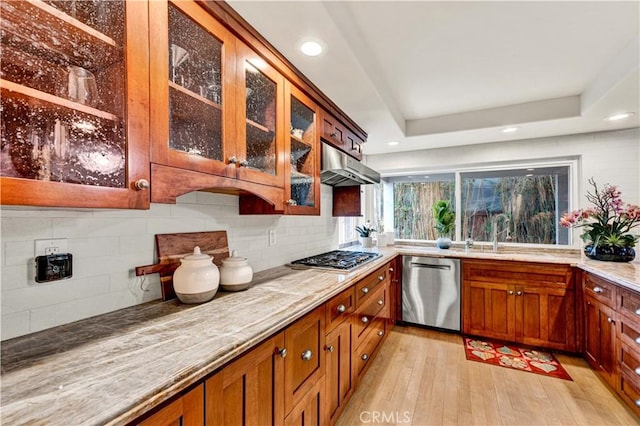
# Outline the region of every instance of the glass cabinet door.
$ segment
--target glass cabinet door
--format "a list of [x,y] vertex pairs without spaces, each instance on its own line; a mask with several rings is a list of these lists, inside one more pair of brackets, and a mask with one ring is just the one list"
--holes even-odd
[[[119,207],[148,207],[148,193],[137,191],[135,183],[141,179],[148,180],[148,123],[143,106],[148,102],[148,88],[133,86],[132,81],[146,81],[148,64],[146,58],[148,40],[146,6],[124,1],[37,0],[33,1],[1,1],[0,6],[2,35],[1,40],[2,53],[0,57],[1,122],[0,174],[3,178],[3,187],[11,188],[12,193],[2,191],[3,204],[22,204],[19,187],[29,192],[31,197],[25,204],[36,205]],[[129,20],[139,21],[138,27],[126,25]],[[140,188],[148,186],[140,181]],[[59,184],[77,184],[71,187]]]
[[245,46],[241,46],[239,60],[244,100],[244,117],[240,117],[244,122],[244,135],[240,136],[239,140],[245,143],[236,147],[239,168],[238,177],[247,180],[268,185],[282,186],[284,181],[283,172],[283,128],[283,77],[272,68],[261,58]]
[[317,122],[319,116],[317,106],[306,96],[287,82],[287,116],[290,130],[288,135],[290,158],[287,191],[289,197],[287,203],[287,214],[319,214],[319,156],[318,152],[320,143],[319,139]]
[[223,105],[229,104],[225,80],[228,76],[225,62],[228,51],[233,51],[233,43],[226,30],[195,2],[186,1],[150,2],[150,15],[153,44],[151,53],[152,71],[152,162],[210,173],[221,173],[225,166],[225,134],[227,114]]

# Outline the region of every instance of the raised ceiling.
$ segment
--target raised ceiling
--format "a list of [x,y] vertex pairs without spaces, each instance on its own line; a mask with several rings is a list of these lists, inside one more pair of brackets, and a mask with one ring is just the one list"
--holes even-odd
[[[228,0],[230,4],[271,43],[369,134],[365,154],[433,148],[637,127],[640,123],[640,2],[592,1],[545,2],[507,1],[436,2],[431,1],[252,1]],[[306,39],[318,39],[326,48],[320,56],[308,57],[299,52],[299,45]],[[635,111],[631,118],[615,122],[603,120],[611,113]],[[516,133],[504,134],[500,129],[514,125],[520,127]],[[394,147],[387,144],[391,141],[399,141]]]

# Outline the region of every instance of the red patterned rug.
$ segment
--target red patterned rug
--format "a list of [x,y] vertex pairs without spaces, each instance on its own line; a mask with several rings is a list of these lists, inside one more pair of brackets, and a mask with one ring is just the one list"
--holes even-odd
[[539,374],[569,380],[573,380],[552,353],[531,349],[521,348],[513,345],[493,342],[486,340],[475,339],[464,337],[466,359],[495,365]]

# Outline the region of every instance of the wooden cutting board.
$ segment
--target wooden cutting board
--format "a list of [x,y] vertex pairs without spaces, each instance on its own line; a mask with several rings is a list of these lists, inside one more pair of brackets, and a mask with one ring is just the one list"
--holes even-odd
[[172,281],[174,272],[180,264],[180,259],[187,255],[192,254],[195,246],[200,247],[202,253],[205,253],[213,257],[213,263],[220,267],[223,259],[229,257],[229,249],[226,231],[211,231],[207,232],[180,233],[168,234],[159,234],[155,235],[158,263],[151,265],[136,267],[135,270],[137,276],[155,273],[160,273],[160,280],[163,300],[168,300],[176,298]]

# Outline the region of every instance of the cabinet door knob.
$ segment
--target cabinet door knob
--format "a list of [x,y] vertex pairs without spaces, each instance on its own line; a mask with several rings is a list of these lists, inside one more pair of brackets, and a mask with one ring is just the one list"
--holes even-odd
[[635,314],[640,316],[640,308],[638,308],[637,310],[636,308]]
[[365,361],[369,359],[368,353],[367,355],[366,353],[362,355],[361,358],[364,362]]
[[147,190],[151,187],[150,186],[149,182],[145,179],[140,179],[136,181],[134,185],[137,190]]
[[523,292],[521,291],[517,291],[516,294],[518,296],[522,296]]
[[394,268],[390,267],[389,270],[391,272],[395,271],[394,270]]
[[383,330],[379,330],[377,334],[378,334],[379,338],[380,337],[384,336],[384,332]]
[[240,167],[248,167],[249,165],[248,161],[246,160],[242,160],[239,164]]
[[377,301],[378,305],[382,306],[384,303],[385,302],[381,299]]
[[235,156],[231,156],[228,161],[229,161],[230,164],[236,164],[240,161]]
[[363,316],[361,319],[361,321],[365,324],[369,322],[369,318],[367,316]]
[[287,354],[287,349],[285,348],[276,348],[277,353],[279,354],[281,358],[285,358]]
[[639,375],[640,377],[640,367],[638,367],[633,371],[637,374],[635,375]]
[[513,295],[514,293],[514,291],[513,290],[509,290],[508,293],[509,295]]
[[639,344],[640,344],[640,337],[637,337],[635,340],[636,343]]
[[597,286],[593,288],[593,292],[597,294],[599,294],[603,293],[604,290],[600,287]]
[[335,138],[337,137],[337,133],[335,132],[331,133],[330,136],[331,138]]
[[607,320],[608,323],[611,324],[615,324],[615,321],[610,317],[608,317]]
[[346,310],[346,308],[344,304],[341,304],[336,307],[337,312],[342,313],[344,313]]
[[639,407],[640,407],[640,399],[638,399],[634,401],[636,406]]
[[298,205],[297,204],[297,203],[294,199],[290,199],[286,201],[286,204],[292,206]]
[[301,359],[305,360],[306,361],[310,360],[312,358],[313,354],[311,350],[308,349],[301,353]]
[[334,352],[334,347],[335,346],[331,345],[327,347],[327,351],[332,352],[330,353]]
[[366,294],[370,291],[369,290],[367,287],[363,287],[361,291],[362,291],[362,293]]
[[379,277],[378,275],[378,280],[381,281],[383,281],[385,277],[383,276],[385,275],[380,275]]

